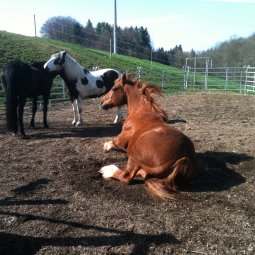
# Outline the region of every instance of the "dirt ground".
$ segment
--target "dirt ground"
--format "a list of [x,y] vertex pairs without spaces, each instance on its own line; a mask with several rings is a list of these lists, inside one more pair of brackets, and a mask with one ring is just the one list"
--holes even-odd
[[42,112],[37,115],[37,128],[31,131],[28,127],[30,112],[26,109],[25,130],[30,139],[25,140],[15,137],[6,132],[3,111],[1,113],[0,128],[0,254],[7,255],[22,254],[26,255],[59,254],[137,254],[255,254],[255,96],[207,94],[171,95],[159,100],[170,116],[170,124],[181,130],[193,140],[197,154],[197,176],[182,192],[194,198],[194,201],[170,201],[162,202],[154,201],[146,192],[143,183],[138,181],[131,185],[126,185],[114,180],[105,181],[98,172],[101,167],[112,163],[124,167],[127,160],[125,153],[114,151],[104,154],[103,143],[120,133],[121,126],[112,124],[116,110],[104,111],[100,109],[99,99],[84,100],[84,126],[77,128],[71,127],[72,111],[69,102],[49,108],[49,130],[42,129]]

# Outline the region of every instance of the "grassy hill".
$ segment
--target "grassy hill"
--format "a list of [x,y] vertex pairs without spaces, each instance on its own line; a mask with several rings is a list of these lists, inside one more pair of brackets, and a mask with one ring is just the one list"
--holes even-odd
[[[135,58],[123,56],[122,55],[112,54],[111,59],[109,52],[98,51],[82,47],[78,45],[67,43],[60,41],[36,37],[30,37],[11,33],[3,31],[0,31],[0,68],[5,65],[9,61],[15,59],[20,59],[25,62],[40,61],[45,61],[50,58],[51,54],[57,51],[61,50],[65,50],[81,64],[85,68],[90,69],[95,66],[98,66],[102,68],[115,68],[122,71],[130,70],[139,66],[146,68],[151,68],[151,61],[142,60]],[[153,62],[152,64],[154,68],[163,68],[170,67],[157,63]]]

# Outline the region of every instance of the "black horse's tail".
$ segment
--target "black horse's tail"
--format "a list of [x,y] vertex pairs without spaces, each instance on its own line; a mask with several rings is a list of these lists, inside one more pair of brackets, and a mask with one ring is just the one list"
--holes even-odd
[[12,132],[17,133],[18,129],[18,118],[17,114],[18,98],[16,89],[15,85],[12,81],[8,76],[8,74],[6,78],[5,76],[3,80],[2,78],[2,82],[6,82],[6,84],[4,85],[6,89],[6,122],[8,130]]
[[1,82],[4,93],[6,93],[7,88],[7,84],[4,73],[3,72],[2,70],[0,73],[0,82]]

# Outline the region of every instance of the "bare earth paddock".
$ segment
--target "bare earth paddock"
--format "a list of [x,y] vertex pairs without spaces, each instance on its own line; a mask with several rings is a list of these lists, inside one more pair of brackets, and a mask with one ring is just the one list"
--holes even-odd
[[85,123],[83,127],[75,128],[71,126],[72,116],[71,105],[67,103],[49,108],[49,130],[41,129],[42,112],[37,113],[37,128],[31,131],[28,127],[30,113],[26,108],[25,130],[30,139],[23,140],[6,133],[3,110],[1,114],[0,157],[0,254],[8,255],[20,254],[24,255],[61,254],[138,254],[255,254],[255,96],[216,94],[196,94],[194,95],[170,95],[160,99],[161,104],[166,108],[170,118],[170,125],[176,126],[193,140],[197,153],[197,177],[182,191],[195,199],[191,202],[168,201],[164,202],[153,201],[146,192],[142,183],[138,181],[131,185],[126,185],[119,182],[103,180],[98,172],[101,167],[113,163],[123,167],[127,159],[126,154],[116,151],[103,153],[103,143],[119,133],[121,126],[112,125],[116,110],[104,111],[100,109],[99,99],[85,101],[84,116]]

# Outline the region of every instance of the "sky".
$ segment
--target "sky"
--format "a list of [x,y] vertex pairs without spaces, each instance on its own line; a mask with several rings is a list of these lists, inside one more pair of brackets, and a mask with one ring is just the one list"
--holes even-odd
[[[216,46],[220,43],[233,38],[246,37],[250,36],[255,33],[255,0],[139,0],[116,0],[117,4],[117,25],[122,28],[126,27],[135,26],[147,28],[150,35],[153,48],[156,49],[162,46],[165,50],[169,50],[180,44],[185,52],[192,49],[196,51],[202,51]],[[89,18],[94,26],[99,22],[107,22],[114,25],[114,0],[25,0],[10,0],[1,2],[0,26],[0,30],[31,36],[35,36],[34,21],[34,14],[36,19],[36,25],[37,35],[40,36],[40,27],[50,18],[56,16],[70,16],[85,26]]]

